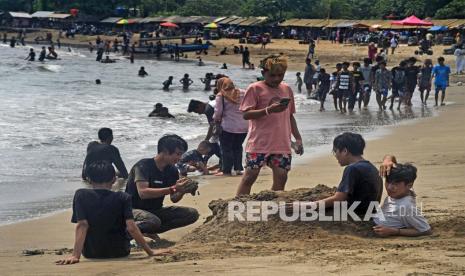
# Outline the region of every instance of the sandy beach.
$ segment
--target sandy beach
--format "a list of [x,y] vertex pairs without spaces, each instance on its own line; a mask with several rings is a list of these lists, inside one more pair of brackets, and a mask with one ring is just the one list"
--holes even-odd
[[[446,106],[439,108],[437,116],[388,127],[388,133],[380,138],[369,140],[365,152],[365,158],[378,165],[385,154],[395,154],[400,162],[410,162],[417,166],[419,175],[414,187],[417,194],[417,201],[433,228],[434,235],[420,238],[383,238],[364,237],[348,231],[320,229],[313,233],[310,228],[307,238],[277,229],[277,235],[284,236],[287,241],[277,240],[254,242],[248,237],[244,239],[205,241],[182,239],[185,235],[202,224],[211,213],[208,205],[212,200],[233,198],[240,178],[236,177],[201,177],[200,196],[188,196],[179,204],[197,208],[202,216],[196,224],[160,235],[166,245],[170,245],[174,252],[172,256],[148,258],[143,251],[133,250],[129,258],[96,261],[82,258],[80,263],[72,266],[57,266],[53,263],[74,246],[74,225],[69,221],[72,213],[68,211],[42,218],[0,227],[0,267],[2,275],[141,275],[157,273],[176,275],[196,274],[201,275],[270,275],[295,274],[318,275],[324,274],[373,275],[391,274],[400,275],[422,275],[426,273],[454,275],[465,274],[465,219],[463,202],[465,170],[465,126],[462,121],[465,116],[465,100],[464,87],[455,85],[458,79],[454,77],[447,93]],[[313,156],[307,153],[308,161],[301,165],[295,165],[290,174],[286,189],[307,188],[322,184],[332,187],[338,185],[343,170],[328,149],[322,156]],[[269,45],[267,50],[260,52],[259,45],[252,47],[252,61],[257,65],[260,56],[282,51],[290,56],[290,69],[303,71],[303,57],[307,48],[296,41],[283,40]],[[335,62],[360,60],[365,54],[366,47],[355,48],[337,45],[337,50],[328,51],[329,43],[323,42],[317,46],[317,54],[322,61],[323,66],[333,67]],[[254,193],[271,188],[270,169],[265,169],[252,189]],[[203,59],[231,64],[240,64],[240,55],[216,56],[215,50]],[[402,46],[391,61],[391,65],[403,58],[411,56],[413,49]],[[22,251],[27,249],[42,249],[44,254],[23,257]],[[221,49],[221,45],[231,45],[235,41],[223,40],[217,43],[217,49]],[[452,65],[452,57],[448,56],[445,62]],[[434,108],[430,97],[430,109]]]

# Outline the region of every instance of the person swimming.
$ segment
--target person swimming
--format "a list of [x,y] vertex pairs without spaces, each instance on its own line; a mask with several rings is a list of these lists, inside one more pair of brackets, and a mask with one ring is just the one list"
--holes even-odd
[[175,118],[171,113],[170,115],[168,108],[163,106],[163,104],[159,103],[158,103],[154,105],[154,110],[147,116],[152,117],[171,118]]
[[183,91],[187,91],[189,90],[189,86],[194,82],[189,78],[189,74],[185,74],[183,78],[179,81],[182,83],[183,87]]
[[109,58],[108,54],[104,60],[101,60],[101,63],[115,63],[116,61]]
[[169,113],[169,111],[167,107],[161,107],[159,113],[155,115],[155,117],[168,118],[176,118],[173,115]]
[[46,56],[46,48],[44,47],[42,47],[42,49],[39,55],[39,59],[38,60],[42,62],[45,60]]
[[144,67],[142,67],[144,66],[140,67],[138,74],[139,77],[143,77],[148,76],[148,73],[146,72]]
[[169,78],[165,81],[163,83],[163,90],[165,91],[169,91],[169,86],[172,85],[173,80],[173,76],[169,76]]
[[152,117],[156,116],[156,114],[160,113],[160,111],[163,106],[164,105],[160,103],[156,103],[154,106],[154,108],[150,114],[147,116]]
[[53,47],[48,47],[48,51],[49,51],[48,55],[45,57],[48,59],[57,59],[58,56]]
[[101,84],[101,80],[100,79],[96,79],[95,82],[98,86],[99,85]]
[[213,73],[206,73],[205,78],[202,78],[200,79],[202,83],[206,84],[205,85],[204,91],[210,91],[211,89],[211,82],[213,79]]
[[219,69],[228,69],[227,64],[225,63],[223,63],[222,67]]
[[205,64],[202,60],[202,58],[200,57],[198,57],[198,66],[204,66]]
[[26,59],[29,61],[35,61],[35,57],[36,55],[33,48],[30,48],[30,51],[28,57]]

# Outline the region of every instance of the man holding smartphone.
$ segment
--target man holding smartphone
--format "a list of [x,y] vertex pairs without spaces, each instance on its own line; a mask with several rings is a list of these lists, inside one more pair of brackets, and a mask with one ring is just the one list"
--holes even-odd
[[243,114],[244,119],[249,120],[249,136],[246,147],[246,169],[240,184],[238,188],[237,195],[250,194],[251,188],[257,178],[262,167],[265,165],[269,166],[273,172],[273,184],[271,189],[276,191],[283,190],[287,181],[287,176],[291,166],[291,134],[296,139],[295,146],[295,152],[302,155],[303,151],[302,140],[294,117],[295,109],[294,97],[291,88],[286,84],[282,82],[287,68],[287,59],[282,55],[273,55],[264,59],[261,63],[262,73],[264,77],[264,81],[259,81],[254,83],[249,86],[240,107]]

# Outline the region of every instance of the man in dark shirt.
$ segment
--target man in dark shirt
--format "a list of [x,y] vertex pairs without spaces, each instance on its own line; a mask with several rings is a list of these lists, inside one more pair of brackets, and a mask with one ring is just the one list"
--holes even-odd
[[182,155],[187,149],[187,143],[180,137],[176,135],[165,135],[158,141],[157,154],[154,158],[148,158],[138,161],[131,169],[126,187],[126,192],[132,196],[132,202],[134,218],[139,228],[144,235],[153,239],[158,239],[157,233],[161,233],[176,228],[186,226],[195,222],[199,216],[197,210],[192,208],[175,206],[163,207],[163,203],[165,195],[170,195],[171,202],[175,203],[181,200],[185,193],[193,193],[189,188],[190,179],[184,178],[179,180],[179,174],[175,165],[180,159]]
[[242,60],[243,68],[245,68],[246,63],[249,67],[250,65],[250,53],[248,49],[248,47],[245,47],[244,51],[242,53]]
[[416,61],[417,61],[415,57],[412,57],[407,60],[407,66],[405,69],[405,75],[406,97],[405,95],[406,101],[406,105],[410,106],[412,105],[411,100],[414,92],[417,85],[418,79],[418,74],[420,73],[420,69],[419,67],[415,65]]
[[360,64],[359,62],[353,62],[352,67],[353,65],[353,71],[352,71],[354,83],[354,90],[352,94],[350,94],[349,99],[348,108],[351,112],[354,108],[355,104],[357,100],[357,95],[358,97],[358,106],[360,110],[363,97],[362,84],[364,80],[363,74],[362,73],[359,69],[361,65]]
[[111,144],[113,140],[113,134],[111,128],[102,128],[98,131],[98,135],[100,142],[94,141],[89,143],[87,149],[87,153],[86,157],[84,161],[82,172],[82,179],[87,180],[86,170],[87,166],[96,161],[100,160],[104,160],[109,162],[115,165],[118,171],[118,176],[126,179],[128,177],[128,173],[124,163],[121,158],[118,148],[112,145]]
[[[365,146],[365,142],[362,136],[358,134],[346,132],[336,137],[333,142],[333,153],[341,166],[346,166],[340,183],[335,194],[332,196],[322,199],[317,202],[299,203],[302,205],[313,205],[321,208],[323,203],[325,208],[332,208],[336,202],[346,202],[349,209],[353,203],[358,204],[354,211],[362,220],[366,215],[371,216],[366,212],[371,211],[369,208],[371,202],[375,202],[379,203],[381,199],[383,188],[383,182],[376,167],[362,157]],[[294,204],[290,203],[285,208],[295,208]]]
[[104,161],[97,161],[87,166],[87,172],[92,189],[80,189],[76,191],[73,202],[73,212],[71,221],[76,224],[76,240],[72,255],[55,263],[60,264],[74,264],[79,262],[81,254],[88,258],[115,258],[127,256],[130,252],[130,236],[134,238],[138,244],[142,247],[149,256],[157,255],[167,253],[167,250],[157,250],[153,251],[147,244],[140,231],[134,222],[131,205],[131,197],[127,194],[123,192],[115,192],[111,191],[112,184],[115,182],[116,176],[115,171],[111,163]]

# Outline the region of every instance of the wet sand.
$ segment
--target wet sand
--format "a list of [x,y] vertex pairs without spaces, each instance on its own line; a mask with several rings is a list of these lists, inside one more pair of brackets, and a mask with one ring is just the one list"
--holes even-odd
[[[214,275],[224,274],[247,275],[317,274],[328,273],[360,275],[423,273],[443,273],[455,275],[465,273],[464,218],[462,214],[465,209],[463,202],[465,170],[465,128],[463,121],[465,114],[465,96],[463,87],[454,85],[448,89],[447,106],[439,108],[439,116],[390,127],[388,127],[389,134],[368,142],[364,157],[378,165],[385,153],[395,154],[400,162],[412,162],[418,167],[419,176],[414,186],[418,196],[417,201],[423,205],[423,211],[433,226],[434,235],[421,238],[389,238],[385,239],[360,237],[349,233],[329,233],[306,239],[289,237],[289,242],[268,242],[230,241],[202,243],[181,241],[182,237],[197,226],[211,213],[207,206],[210,201],[220,198],[231,198],[234,194],[239,181],[238,177],[202,177],[202,181],[209,182],[200,188],[200,196],[185,198],[180,204],[197,208],[202,216],[195,225],[163,234],[161,238],[178,243],[173,247],[174,255],[167,258],[147,258],[142,251],[134,251],[129,258],[101,261],[81,259],[81,264],[63,267],[56,266],[52,263],[61,257],[54,252],[61,248],[72,248],[74,239],[74,228],[70,222],[70,211],[44,218],[0,227],[0,265],[4,275],[134,275],[156,273]],[[328,149],[327,154],[313,158],[304,164],[295,166],[290,174],[286,190],[314,187],[318,184],[337,186],[343,171]],[[253,188],[254,193],[271,187],[270,170],[265,169]],[[47,249],[43,255],[26,257],[20,255],[23,249]],[[236,64],[240,61],[238,56],[229,62]],[[291,64],[290,68],[301,68],[300,64]]]

